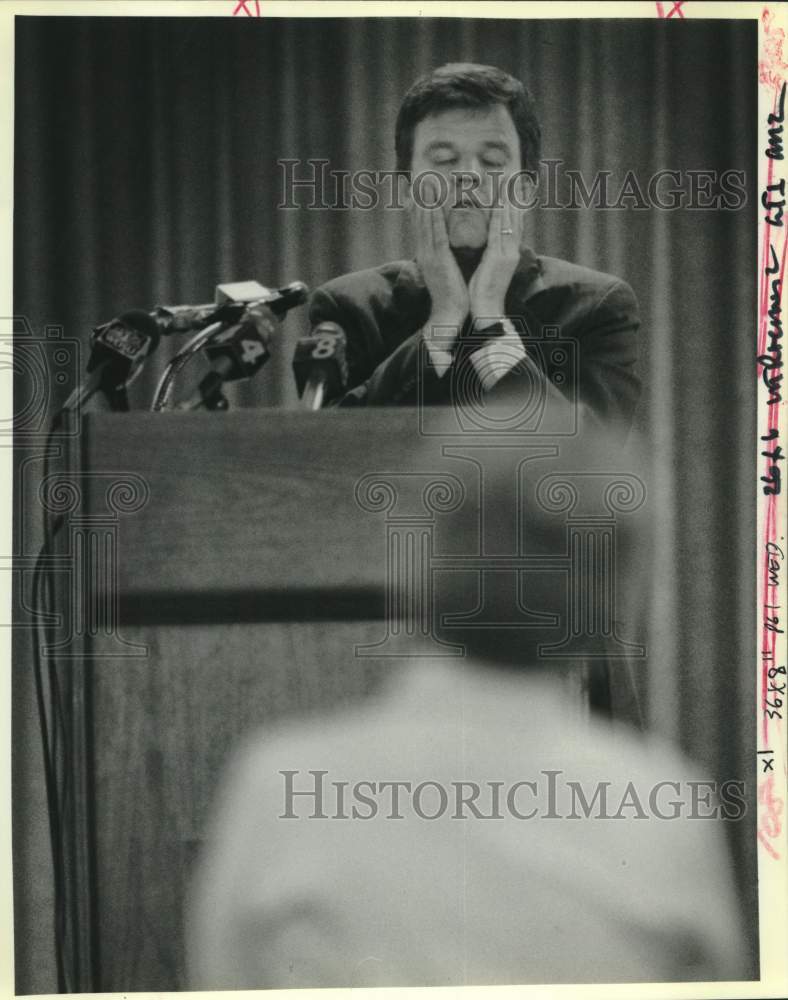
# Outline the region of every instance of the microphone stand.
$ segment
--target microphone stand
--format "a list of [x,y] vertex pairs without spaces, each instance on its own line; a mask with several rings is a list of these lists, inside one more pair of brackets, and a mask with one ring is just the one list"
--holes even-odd
[[199,399],[195,401],[186,401],[178,405],[178,409],[184,411],[193,411],[202,407],[210,411],[225,411],[229,409],[229,401],[223,391],[224,383],[219,373],[211,370],[201,381],[198,387]]
[[[222,321],[216,321],[197,333],[169,362],[157,386],[151,408],[152,412],[158,412],[167,408],[172,395],[175,379],[191,358],[200,351],[208,340],[223,329],[226,324]],[[217,406],[210,408],[225,409],[228,406]]]
[[307,380],[302,397],[302,404],[304,409],[312,411],[316,411],[322,409],[325,392],[325,388],[326,384],[325,379],[322,375],[312,374]]

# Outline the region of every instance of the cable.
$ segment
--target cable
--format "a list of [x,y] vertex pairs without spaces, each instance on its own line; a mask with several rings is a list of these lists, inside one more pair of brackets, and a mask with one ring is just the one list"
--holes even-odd
[[[68,763],[71,757],[71,742],[56,661],[51,651],[55,648],[54,621],[54,589],[50,561],[54,554],[54,541],[64,522],[63,516],[52,517],[44,505],[43,514],[43,540],[34,569],[32,585],[32,605],[35,617],[33,633],[33,664],[36,699],[40,722],[54,889],[54,918],[53,927],[58,991],[64,993],[73,992],[73,969],[67,955],[66,902],[66,874],[64,852],[64,821],[71,804],[72,791]],[[49,478],[53,435],[59,429],[62,411],[53,419],[45,444],[42,483]],[[71,960],[78,958],[75,938]],[[44,666],[45,654],[48,661],[46,672]]]
[[151,409],[154,413],[163,410],[167,405],[171,397],[175,379],[191,358],[201,350],[204,345],[213,335],[221,330],[224,325],[224,321],[217,321],[204,328],[193,337],[187,343],[170,361],[165,369],[156,389]]
[[[44,682],[41,649],[40,622],[36,620],[33,632],[33,654],[34,678],[42,741],[45,786],[47,803],[55,896],[55,917],[54,926],[58,992],[66,992],[66,979],[59,930],[58,908],[62,893],[61,877],[62,867],[59,863],[60,820],[56,777],[54,771],[54,760],[47,717],[47,701]],[[39,609],[41,590],[41,567],[46,554],[46,547],[42,546],[35,566],[33,580],[33,607],[36,613]]]

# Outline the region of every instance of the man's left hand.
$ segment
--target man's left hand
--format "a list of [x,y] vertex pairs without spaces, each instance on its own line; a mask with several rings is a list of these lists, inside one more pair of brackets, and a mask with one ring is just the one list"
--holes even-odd
[[500,193],[501,202],[491,209],[489,224],[487,245],[481,260],[471,279],[469,286],[471,315],[475,318],[505,317],[504,304],[506,293],[520,259],[524,212],[510,203],[507,192],[507,186],[503,185]]

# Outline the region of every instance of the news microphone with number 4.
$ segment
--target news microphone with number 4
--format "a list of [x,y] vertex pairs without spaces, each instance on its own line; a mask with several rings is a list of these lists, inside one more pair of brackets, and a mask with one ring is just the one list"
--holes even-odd
[[293,366],[298,392],[306,408],[312,410],[320,409],[325,401],[339,396],[348,384],[347,345],[346,334],[338,324],[328,321],[318,325],[310,335],[300,338],[297,343],[293,361]]
[[180,408],[195,409],[203,405],[210,405],[217,397],[226,382],[253,377],[263,366],[270,356],[267,345],[274,332],[277,320],[267,307],[257,304],[253,308],[253,316],[214,335],[205,347],[206,356],[212,363],[212,370],[201,380],[196,393]]

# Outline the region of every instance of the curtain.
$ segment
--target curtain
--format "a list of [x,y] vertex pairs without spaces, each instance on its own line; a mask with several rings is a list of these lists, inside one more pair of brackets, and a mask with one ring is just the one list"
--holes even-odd
[[[557,176],[577,169],[588,186],[597,171],[610,171],[610,190],[617,193],[630,169],[644,187],[657,170],[680,170],[685,191],[693,171],[742,171],[746,202],[731,210],[651,209],[538,208],[529,215],[530,239],[536,251],[620,275],[636,290],[642,312],[640,371],[645,389],[636,420],[653,460],[652,480],[663,496],[648,618],[648,658],[639,675],[649,726],[697,758],[708,777],[744,779],[754,789],[755,513],[755,191],[756,21],[514,21],[490,19],[185,19],[17,17],[15,68],[14,309],[38,330],[55,323],[86,346],[90,327],[129,308],[210,300],[217,282],[254,278],[271,287],[300,279],[313,288],[333,276],[410,254],[403,212],[333,208],[276,210],[283,197],[283,159],[299,160],[298,177],[308,176],[307,159],[328,159],[331,171],[394,169],[393,124],[402,95],[417,76],[448,60],[492,63],[527,81],[535,96],[544,132],[543,159],[558,161]],[[35,919],[47,890],[35,877],[35,849],[17,847],[17,990],[51,989],[41,955],[49,945],[48,922]],[[23,649],[17,658],[15,760],[17,844],[22,824],[42,819],[35,761],[37,739]],[[290,366],[295,339],[306,331],[305,309],[288,316],[271,360],[255,380],[229,390],[234,407],[295,406],[297,399]],[[754,801],[749,796],[751,818],[731,831],[744,908],[755,936]],[[168,340],[131,389],[132,406],[146,406],[175,341]]]

